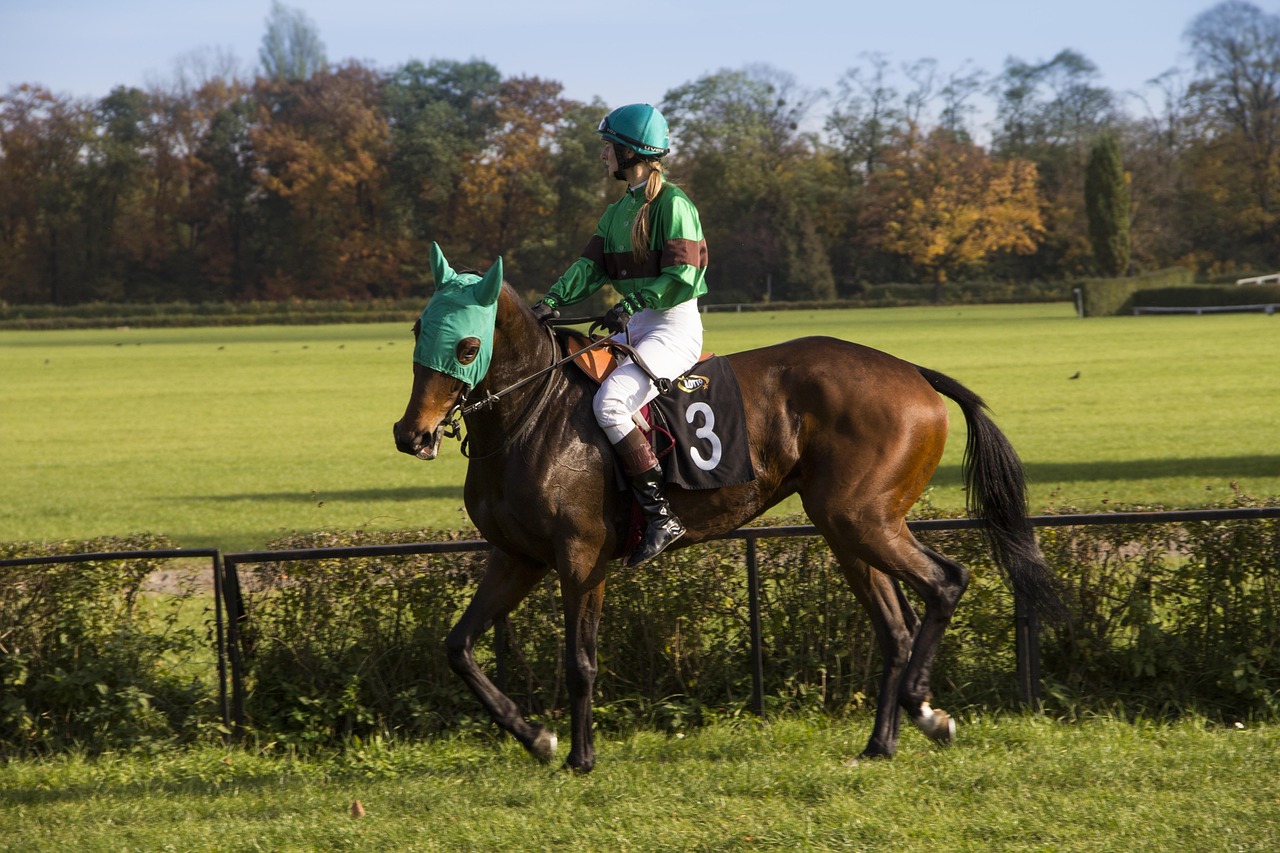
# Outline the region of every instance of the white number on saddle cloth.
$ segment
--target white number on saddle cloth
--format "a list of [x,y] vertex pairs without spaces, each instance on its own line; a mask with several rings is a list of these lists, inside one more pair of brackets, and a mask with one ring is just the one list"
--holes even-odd
[[704,456],[698,447],[690,446],[688,450],[691,459],[698,468],[705,471],[711,471],[718,466],[722,458],[722,446],[720,438],[714,433],[715,421],[714,411],[706,402],[697,402],[690,405],[686,411],[685,419],[692,426],[700,416],[703,424],[695,429],[695,436],[699,439],[708,441],[711,446],[711,457]]

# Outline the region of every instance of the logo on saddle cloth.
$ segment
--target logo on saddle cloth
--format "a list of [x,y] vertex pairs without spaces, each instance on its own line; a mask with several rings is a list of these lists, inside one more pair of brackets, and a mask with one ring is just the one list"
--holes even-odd
[[[698,362],[691,370],[674,381],[669,392],[656,398],[642,410],[641,416],[651,427],[645,431],[663,462],[664,473],[669,483],[688,489],[710,489],[749,482],[755,479],[750,457],[741,389],[727,358],[709,355]],[[573,363],[599,384],[615,366],[612,354],[604,350],[584,351]],[[584,343],[570,339],[569,352],[578,352]]]

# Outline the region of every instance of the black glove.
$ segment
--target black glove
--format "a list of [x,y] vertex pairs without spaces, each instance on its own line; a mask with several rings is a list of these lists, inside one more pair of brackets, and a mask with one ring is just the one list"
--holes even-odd
[[625,302],[619,302],[600,319],[599,325],[615,334],[622,333],[626,328],[631,318],[632,314]]
[[548,297],[540,300],[532,306],[532,311],[536,319],[542,324],[547,324],[560,317],[560,313],[555,306],[554,300],[552,300]]

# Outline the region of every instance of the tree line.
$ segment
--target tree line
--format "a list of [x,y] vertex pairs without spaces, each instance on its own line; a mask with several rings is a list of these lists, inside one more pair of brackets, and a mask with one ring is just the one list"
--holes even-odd
[[[763,64],[716,72],[676,87],[656,101],[672,125],[669,173],[698,204],[711,250],[710,301],[807,300],[853,295],[872,283],[927,282],[939,290],[955,279],[1055,280],[1187,266],[1206,276],[1280,268],[1280,17],[1241,0],[1226,0],[1192,19],[1184,34],[1195,68],[1167,72],[1154,79],[1140,111],[1128,111],[1085,56],[1068,49],[1044,62],[1010,58],[997,75],[970,68],[943,73],[931,59],[896,67],[880,54],[862,55],[829,92],[807,90],[787,73]],[[567,99],[559,82],[533,77],[505,77],[487,61],[415,60],[385,71],[357,62],[330,64],[304,15],[273,6],[255,77],[205,68],[148,90],[120,86],[94,102],[58,95],[36,84],[16,85],[0,98],[0,299],[16,305],[46,303],[398,298],[426,292],[426,246],[437,240],[455,261],[483,268],[502,254],[510,281],[531,293],[543,291],[582,250],[602,209],[621,188],[603,173],[595,127],[610,106]],[[988,137],[978,139],[979,98],[994,104]]]

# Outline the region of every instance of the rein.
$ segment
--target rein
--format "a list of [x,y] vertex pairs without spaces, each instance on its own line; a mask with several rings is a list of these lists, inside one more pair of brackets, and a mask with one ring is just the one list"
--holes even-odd
[[[447,415],[444,436],[462,439],[462,456],[474,460],[484,460],[496,455],[505,449],[524,432],[548,398],[547,392],[555,369],[575,357],[577,353],[572,356],[556,360],[550,365],[495,393],[488,391],[482,399],[468,403],[467,398],[470,389],[464,392],[461,400]],[[494,406],[504,397],[545,375],[546,379],[540,393],[532,397],[516,420],[518,425],[508,432],[507,436],[497,448],[481,457],[469,454],[470,436],[462,437],[460,419],[469,414]],[[547,332],[555,349],[555,334],[553,329],[546,327]],[[584,349],[594,348],[602,340]]]
[[[661,393],[666,393],[670,387],[670,380],[656,376],[647,366],[633,347],[608,337],[601,337],[568,356],[554,360],[552,364],[528,376],[497,392],[486,392],[483,398],[472,402],[467,400],[470,389],[464,391],[460,402],[447,414],[443,436],[457,438],[462,441],[462,453],[465,458],[476,460],[488,459],[505,449],[524,432],[547,399],[547,391],[554,371],[588,351],[602,347],[619,349],[647,374]],[[470,435],[463,437],[461,419],[470,414],[494,406],[504,397],[543,376],[546,380],[540,394],[534,396],[517,418],[517,426],[509,432],[501,444],[493,451],[479,457],[468,454]],[[555,350],[555,331],[547,325],[546,329]],[[598,324],[593,324],[592,332]],[[571,320],[566,323],[580,322]]]

